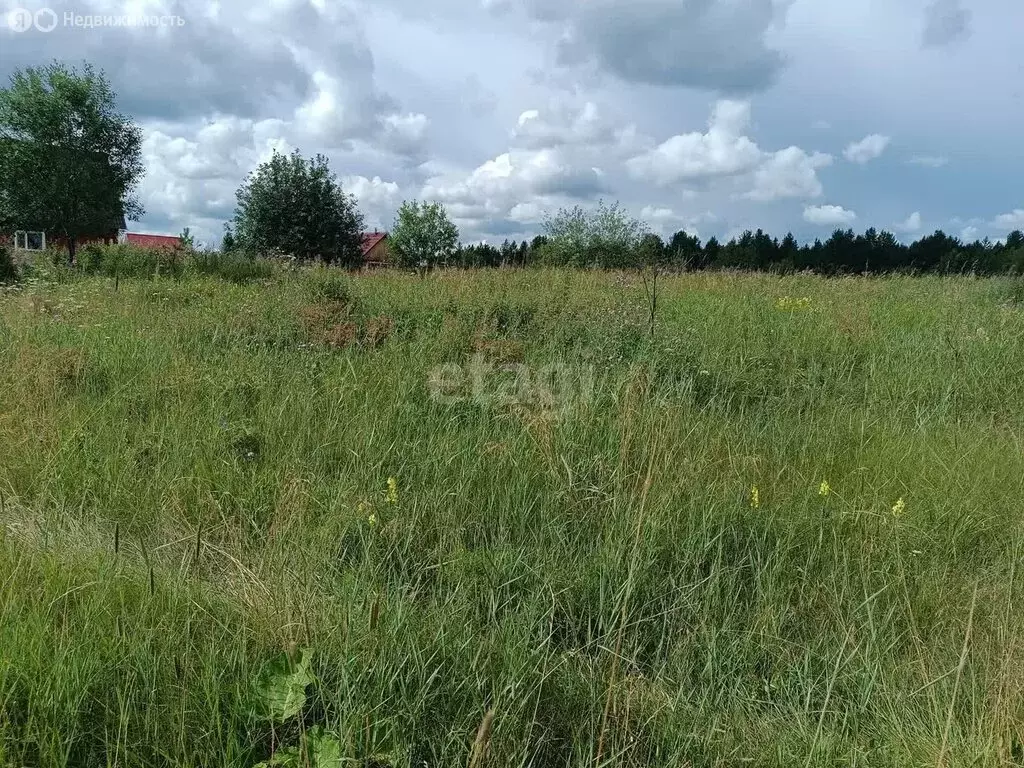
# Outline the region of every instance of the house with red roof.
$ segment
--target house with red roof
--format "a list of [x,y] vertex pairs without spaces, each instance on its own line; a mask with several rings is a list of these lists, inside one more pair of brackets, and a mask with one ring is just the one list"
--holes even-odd
[[[116,242],[151,249],[182,249],[181,238],[176,236],[128,232],[124,229],[122,219],[121,228],[80,239],[79,244],[94,242],[107,244]],[[392,264],[388,244],[389,235],[385,232],[375,231],[362,233],[361,249],[364,266],[372,268],[388,267]],[[47,246],[63,245],[63,239],[49,236],[44,232],[23,231],[19,230],[10,239],[17,250],[45,250]],[[0,242],[8,238],[0,237]]]
[[[44,251],[48,248],[67,248],[67,238],[58,232],[48,232],[39,227],[25,226],[12,232],[0,232],[0,244],[7,244],[19,251]],[[78,247],[88,244],[111,244],[119,241],[120,234],[126,225],[122,215],[118,220],[112,221],[105,227],[98,227],[95,232],[81,234],[75,239]]]
[[138,233],[125,232],[120,242],[138,246],[143,248],[154,249],[181,249],[181,238],[178,236],[172,236]]
[[[108,230],[78,237],[78,247],[88,244],[104,244],[125,243],[151,249],[181,249],[181,237],[127,232],[122,228],[113,227]],[[42,251],[48,248],[67,248],[66,239],[60,235],[43,231],[17,230],[9,237],[0,235],[0,242],[9,241],[17,251]]]
[[364,266],[376,268],[389,266],[391,262],[388,246],[388,233],[375,231],[362,234],[362,253]]

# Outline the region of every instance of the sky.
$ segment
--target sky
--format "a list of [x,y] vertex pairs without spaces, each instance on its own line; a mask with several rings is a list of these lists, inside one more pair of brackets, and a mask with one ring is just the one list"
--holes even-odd
[[[940,228],[963,239],[999,238],[1024,225],[1024,155],[1019,148],[1024,115],[1024,3],[1019,0],[371,0],[75,0],[0,0],[0,83],[20,69],[59,60],[74,66],[86,61],[105,71],[118,96],[118,106],[143,128],[146,174],[138,193],[147,213],[131,230],[177,235],[187,225],[200,242],[218,245],[243,178],[276,151],[327,155],[343,187],[357,198],[368,228],[388,229],[403,199],[443,202],[467,243],[531,237],[541,232],[545,216],[563,207],[616,201],[665,237],[678,230],[726,239],[746,229],[795,233],[801,242],[826,237],[837,227],[888,229],[907,241]],[[42,25],[22,29],[10,12],[28,9]]]

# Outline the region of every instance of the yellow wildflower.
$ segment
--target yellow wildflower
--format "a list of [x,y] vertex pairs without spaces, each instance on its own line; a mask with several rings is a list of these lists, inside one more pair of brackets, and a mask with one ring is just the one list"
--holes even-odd
[[830,484],[825,480],[823,480],[820,485],[819,490],[819,496],[826,497],[830,495],[832,491]]
[[750,507],[753,509],[758,509],[760,506],[760,496],[758,487],[754,484],[751,489],[750,496]]
[[783,296],[777,300],[776,307],[781,310],[788,311],[794,311],[802,309],[806,309],[810,307],[812,302],[811,298],[807,297],[795,298],[788,296]]
[[368,518],[369,527],[373,528],[377,526],[378,521],[377,517],[375,513],[371,513]]
[[387,490],[385,496],[386,503],[394,505],[398,504],[398,491],[397,480],[393,477],[389,477],[387,481]]
[[892,508],[892,512],[894,516],[899,517],[905,512],[906,506],[904,499],[901,496],[895,503]]

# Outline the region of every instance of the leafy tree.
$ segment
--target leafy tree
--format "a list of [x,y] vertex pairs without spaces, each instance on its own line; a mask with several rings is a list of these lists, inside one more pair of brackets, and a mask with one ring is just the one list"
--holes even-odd
[[904,263],[906,256],[906,249],[891,232],[883,231],[876,233],[874,229],[869,229],[863,238],[864,258],[864,273],[888,272],[898,268]]
[[794,235],[789,231],[778,246],[777,259],[780,271],[787,272],[795,270],[799,254],[799,246]]
[[534,265],[542,262],[543,254],[543,250],[546,246],[548,241],[546,237],[542,235],[538,235],[528,242],[524,240],[521,247],[520,256],[520,264],[523,266]]
[[1019,274],[1024,274],[1024,233],[1018,230],[1014,230],[1007,235],[1004,243],[991,244],[987,239],[983,242],[974,244],[975,251],[979,251],[979,259],[986,264],[988,273],[1009,272]]
[[724,245],[719,256],[712,264],[724,268],[747,269],[753,269],[757,267],[757,252],[755,246],[755,235],[751,230],[745,230],[738,239],[734,238]]
[[179,237],[179,241],[182,248],[190,251],[195,249],[195,243],[194,236],[192,235],[189,227],[185,227]]
[[639,266],[648,265],[662,267],[667,266],[669,259],[669,253],[663,240],[657,233],[647,233],[640,240],[637,246],[636,260]]
[[779,245],[777,241],[759,228],[755,233],[753,240],[754,266],[760,270],[766,270],[772,267],[779,259]]
[[500,250],[494,246],[486,243],[481,243],[459,248],[453,260],[460,266],[466,268],[493,267],[500,266],[502,257]]
[[852,229],[836,229],[831,236],[824,244],[824,251],[827,257],[824,266],[824,271],[832,273],[857,271],[863,264],[857,253],[857,239]]
[[458,229],[449,218],[443,204],[434,202],[405,201],[399,209],[390,238],[390,246],[399,264],[408,267],[424,265],[430,268],[452,256],[457,252],[459,236]]
[[942,230],[938,230],[931,235],[923,237],[912,244],[908,249],[909,267],[914,270],[926,272],[931,271],[938,271],[951,252],[960,249],[960,240],[947,236]]
[[700,269],[706,266],[704,259],[704,254],[699,238],[684,231],[678,231],[672,237],[667,246],[668,256],[674,266],[679,269]]
[[[617,202],[609,206],[601,200],[591,218],[592,232],[591,249],[594,253],[594,263],[607,268],[624,268],[634,266],[644,266],[644,262],[640,262],[640,246],[648,232],[647,224],[629,215]],[[662,246],[662,253],[656,253],[657,248],[650,250],[650,255],[656,255],[659,261],[663,252]]]
[[524,239],[520,245],[519,251],[516,255],[515,262],[517,266],[524,266],[529,262],[531,251],[530,244]]
[[554,215],[547,218],[544,225],[547,242],[542,251],[544,261],[560,265],[613,268],[624,268],[637,265],[639,261],[639,246],[647,232],[647,227],[643,222],[630,216],[617,202],[609,206],[601,200],[596,209],[589,211],[579,206],[568,209],[561,209]]
[[553,216],[548,216],[544,223],[545,236],[541,249],[541,260],[545,263],[558,266],[588,266],[591,224],[588,214],[580,205],[570,209],[562,208]]
[[327,158],[321,154],[307,160],[296,151],[289,155],[277,153],[250,174],[237,192],[237,205],[234,217],[234,239],[237,244],[256,254],[272,252],[293,256],[301,260],[321,259],[325,262],[357,267],[362,262],[361,237],[363,218],[358,210],[355,198],[345,193],[330,170]]
[[118,230],[125,218],[137,220],[144,212],[134,193],[144,173],[141,152],[142,133],[131,119],[117,112],[114,94],[104,74],[87,65],[80,71],[56,64],[14,72],[7,89],[0,89],[0,226],[4,229],[26,229],[46,231],[61,235],[68,242],[69,262],[73,264],[80,238]]
[[224,224],[224,233],[221,245],[221,251],[224,253],[228,253],[234,251],[237,245],[234,234],[229,224]]
[[705,245],[704,250],[703,263],[705,267],[713,265],[717,263],[721,257],[722,246],[716,237],[711,237]]

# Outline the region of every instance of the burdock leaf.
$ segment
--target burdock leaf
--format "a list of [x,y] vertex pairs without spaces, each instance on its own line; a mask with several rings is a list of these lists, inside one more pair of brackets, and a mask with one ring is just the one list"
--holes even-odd
[[336,737],[325,732],[323,728],[318,726],[310,731],[307,743],[311,764],[317,768],[339,768],[342,757],[342,747],[340,742]]
[[266,666],[260,677],[257,686],[258,695],[269,717],[282,722],[298,714],[306,704],[306,687],[315,681],[308,669],[308,649],[301,649],[295,653],[295,658],[289,658],[288,653],[283,653]]

